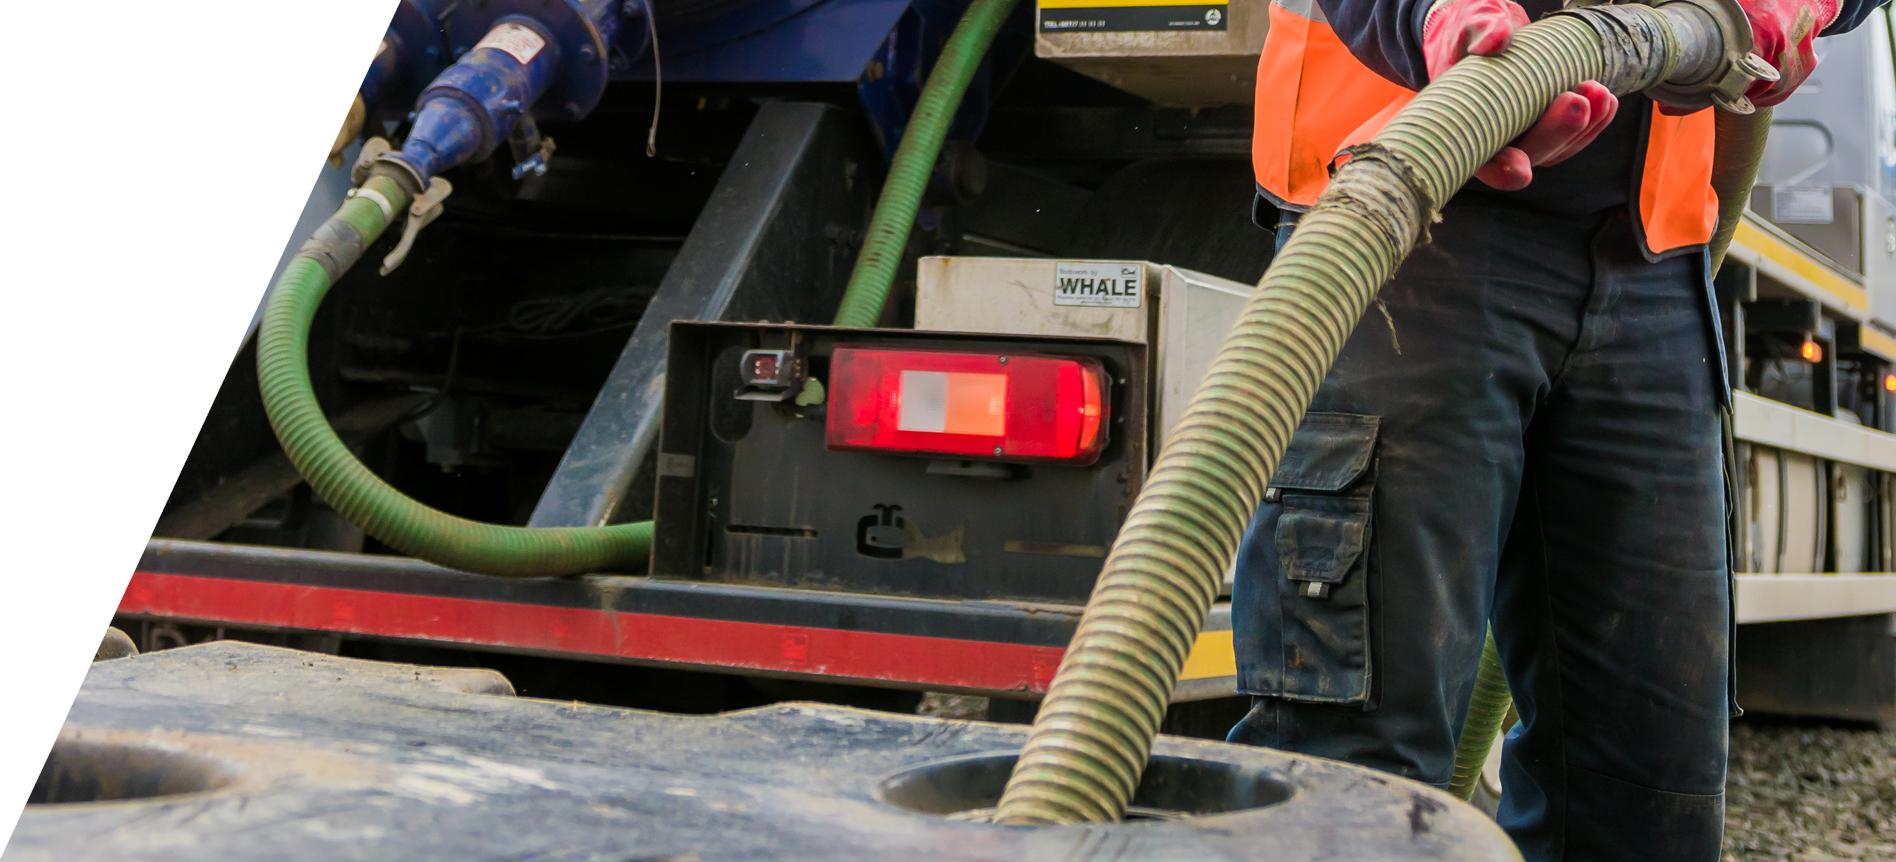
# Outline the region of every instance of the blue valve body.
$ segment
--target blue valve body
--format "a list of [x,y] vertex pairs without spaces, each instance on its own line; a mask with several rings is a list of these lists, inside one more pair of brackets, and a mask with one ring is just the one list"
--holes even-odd
[[[608,53],[622,26],[622,0],[491,0],[476,8],[459,8],[447,18],[448,36],[459,58],[431,82],[418,98],[412,125],[400,151],[383,156],[409,166],[422,182],[455,166],[489,157],[525,117],[566,120],[583,118],[597,103],[608,76]],[[643,0],[628,0],[638,12],[644,10]]]
[[548,88],[559,61],[560,47],[533,20],[511,15],[496,22],[492,32],[511,41],[515,47],[475,47],[439,75],[422,94],[411,129],[397,157],[424,181],[451,167],[489,157]]

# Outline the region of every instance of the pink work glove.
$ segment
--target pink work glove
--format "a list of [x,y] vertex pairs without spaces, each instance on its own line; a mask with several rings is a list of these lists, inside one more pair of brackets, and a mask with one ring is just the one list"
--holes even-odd
[[[1618,98],[1598,82],[1588,82],[1558,97],[1528,131],[1477,171],[1475,177],[1490,187],[1504,191],[1518,190],[1530,184],[1533,166],[1551,166],[1567,159],[1595,140],[1613,119],[1618,109]],[[1468,55],[1494,55],[1507,48],[1516,29],[1530,23],[1524,8],[1512,0],[1439,0],[1427,14],[1422,30],[1423,55],[1431,80]],[[1794,2],[1790,0],[1744,0],[1748,3]]]
[[1819,33],[1833,24],[1840,12],[1838,0],[1739,0],[1753,29],[1755,52],[1776,68],[1780,79],[1775,82],[1757,81],[1745,94],[1759,107],[1770,107],[1782,103],[1807,79],[1816,66],[1813,43]]

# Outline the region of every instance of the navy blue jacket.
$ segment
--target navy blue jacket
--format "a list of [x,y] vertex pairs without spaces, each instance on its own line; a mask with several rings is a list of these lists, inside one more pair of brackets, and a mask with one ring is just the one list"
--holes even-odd
[[[1383,76],[1412,89],[1420,89],[1428,80],[1420,39],[1422,20],[1431,4],[1429,0],[1319,0],[1319,4],[1335,32],[1360,61]],[[1841,0],[1840,18],[1822,34],[1830,35],[1851,31],[1888,0]],[[1536,20],[1562,7],[1558,0],[1519,0],[1531,19]]]
[[[1501,202],[1574,217],[1597,215],[1631,201],[1639,173],[1634,162],[1651,114],[1650,100],[1636,95],[1622,98],[1617,118],[1591,146],[1557,166],[1536,168],[1534,181],[1523,191],[1502,193],[1472,181],[1457,197],[1457,203]],[[1420,39],[1422,21],[1431,0],[1317,0],[1331,26],[1357,59],[1380,75],[1412,89],[1420,89],[1428,80]],[[1824,35],[1848,32],[1890,0],[1841,0],[1841,14]],[[1559,0],[1519,0],[1531,19],[1537,19],[1562,7]],[[1623,177],[1623,182],[1601,182],[1604,177]]]

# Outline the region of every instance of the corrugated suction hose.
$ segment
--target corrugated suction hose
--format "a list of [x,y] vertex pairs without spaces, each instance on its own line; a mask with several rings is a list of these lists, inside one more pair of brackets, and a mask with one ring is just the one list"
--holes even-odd
[[1720,112],[1716,115],[1715,151],[1711,182],[1718,196],[1719,206],[1718,229],[1709,243],[1711,272],[1719,271],[1747,206],[1765,150],[1773,112],[1768,107],[1749,115],[1742,115]]
[[1447,201],[1493,153],[1522,133],[1557,95],[1592,79],[1623,95],[1666,81],[1691,84],[1711,79],[1723,56],[1721,23],[1695,2],[1678,2],[1663,7],[1601,6],[1562,12],[1522,29],[1503,56],[1467,58],[1424,89],[1367,145],[1355,148],[1272,265],[1228,334],[1120,532],[997,808],[996,821],[1020,825],[1120,820],[1138,783],[1178,676],[1255,507],[1318,385],[1371,300]]
[[1479,782],[1482,771],[1511,702],[1510,694],[1491,631],[1484,640],[1476,681],[1458,742],[1449,792],[1464,800],[1470,800]]

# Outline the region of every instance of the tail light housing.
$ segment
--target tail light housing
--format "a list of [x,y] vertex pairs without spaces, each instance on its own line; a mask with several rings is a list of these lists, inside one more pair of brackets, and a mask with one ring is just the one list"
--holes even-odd
[[838,346],[830,358],[826,438],[829,449],[988,460],[1089,464],[1096,461],[1107,440],[1110,389],[1105,368],[1097,359],[1087,358],[929,350],[899,350]]

